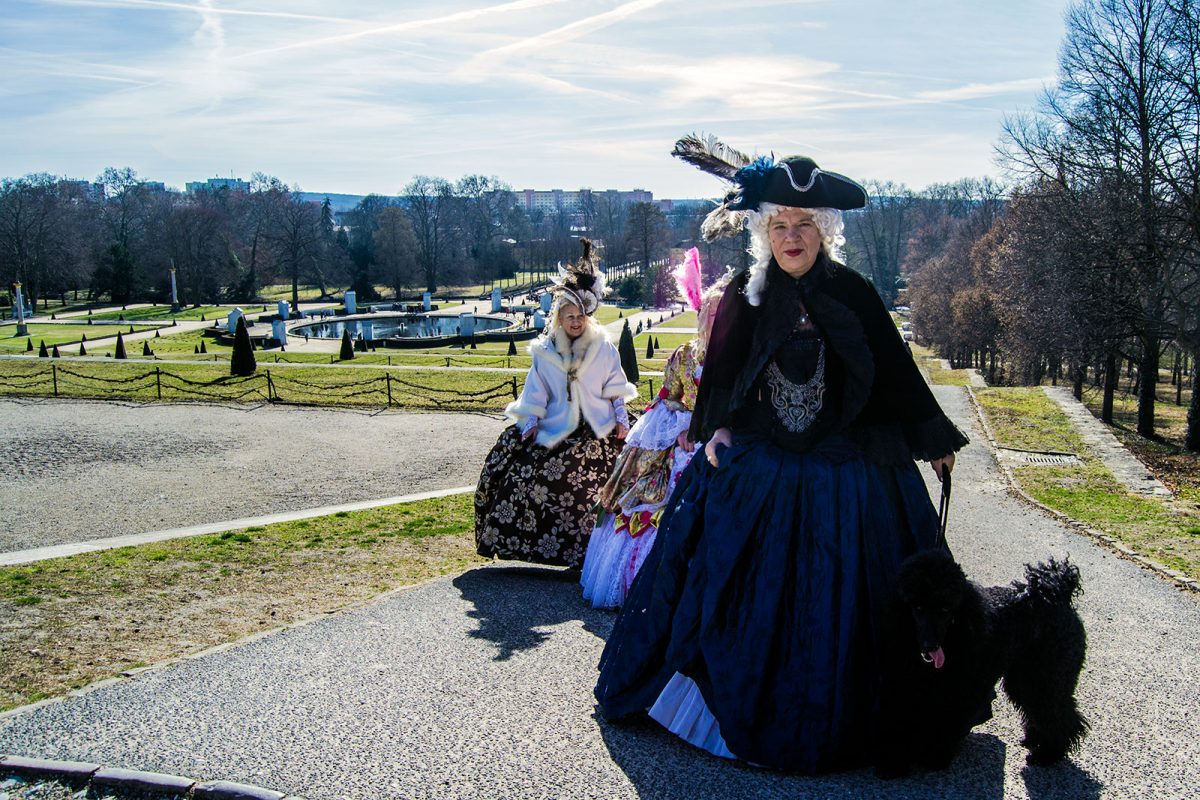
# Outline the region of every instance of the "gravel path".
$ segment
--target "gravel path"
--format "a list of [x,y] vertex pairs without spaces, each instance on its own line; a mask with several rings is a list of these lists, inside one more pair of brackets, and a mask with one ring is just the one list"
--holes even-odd
[[505,425],[497,415],[356,411],[268,406],[240,408],[206,405],[134,404],[49,400],[0,400],[0,451],[7,455],[0,487],[0,553],[25,549],[475,484],[485,456]]
[[346,612],[97,688],[83,695],[0,720],[0,752],[245,782],[322,800],[379,800],[383,798],[710,798],[980,798],[984,800],[1097,800],[1101,798],[1190,798],[1200,783],[1200,740],[1194,734],[1200,701],[1199,602],[1009,496],[961,388],[937,388],[943,407],[970,432],[973,442],[959,457],[948,538],[967,571],[982,583],[1006,583],[1020,575],[1022,562],[1069,554],[1081,570],[1086,592],[1078,604],[1089,634],[1089,656],[1077,696],[1093,728],[1077,757],[1051,768],[1026,768],[1017,714],[1001,699],[994,720],[976,729],[949,770],[886,784],[863,771],[812,779],[733,765],[689,747],[652,724],[611,725],[595,716],[591,694],[598,655],[615,618],[582,602],[574,577],[556,570],[506,564],[482,566],[456,577],[439,579]]

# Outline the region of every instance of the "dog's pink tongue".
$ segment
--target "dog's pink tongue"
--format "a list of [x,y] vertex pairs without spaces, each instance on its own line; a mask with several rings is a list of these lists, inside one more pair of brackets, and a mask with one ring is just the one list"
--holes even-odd
[[942,668],[945,662],[945,657],[943,649],[940,647],[934,651],[927,653],[927,657],[935,668],[938,669]]

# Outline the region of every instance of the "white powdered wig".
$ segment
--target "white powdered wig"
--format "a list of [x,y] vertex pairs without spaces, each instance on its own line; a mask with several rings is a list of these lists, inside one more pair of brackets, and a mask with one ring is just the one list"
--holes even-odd
[[[789,207],[763,201],[757,210],[746,212],[746,226],[750,232],[750,246],[748,251],[754,259],[746,289],[747,301],[754,306],[760,305],[765,291],[769,265],[772,258],[768,229],[770,217]],[[812,208],[803,210],[810,212],[821,236],[821,248],[834,262],[845,263],[842,248],[845,243],[843,218],[841,210],[829,208]]]

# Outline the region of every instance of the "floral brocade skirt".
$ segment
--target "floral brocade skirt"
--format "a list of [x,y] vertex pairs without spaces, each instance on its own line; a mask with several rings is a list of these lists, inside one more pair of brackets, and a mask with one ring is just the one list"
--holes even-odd
[[598,492],[608,478],[623,443],[613,436],[598,438],[584,422],[565,441],[550,449],[524,442],[516,425],[506,428],[485,461],[475,496],[475,527],[477,551],[481,556],[579,568],[582,564],[596,517],[595,509]]

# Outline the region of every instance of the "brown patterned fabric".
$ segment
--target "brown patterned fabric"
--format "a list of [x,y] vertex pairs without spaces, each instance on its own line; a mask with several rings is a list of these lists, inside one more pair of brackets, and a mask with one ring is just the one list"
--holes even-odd
[[487,457],[475,495],[475,525],[477,552],[483,556],[578,568],[582,564],[596,516],[594,509],[600,488],[608,478],[622,444],[613,436],[598,439],[587,425],[583,424],[552,450],[522,442],[517,426],[507,427]]

